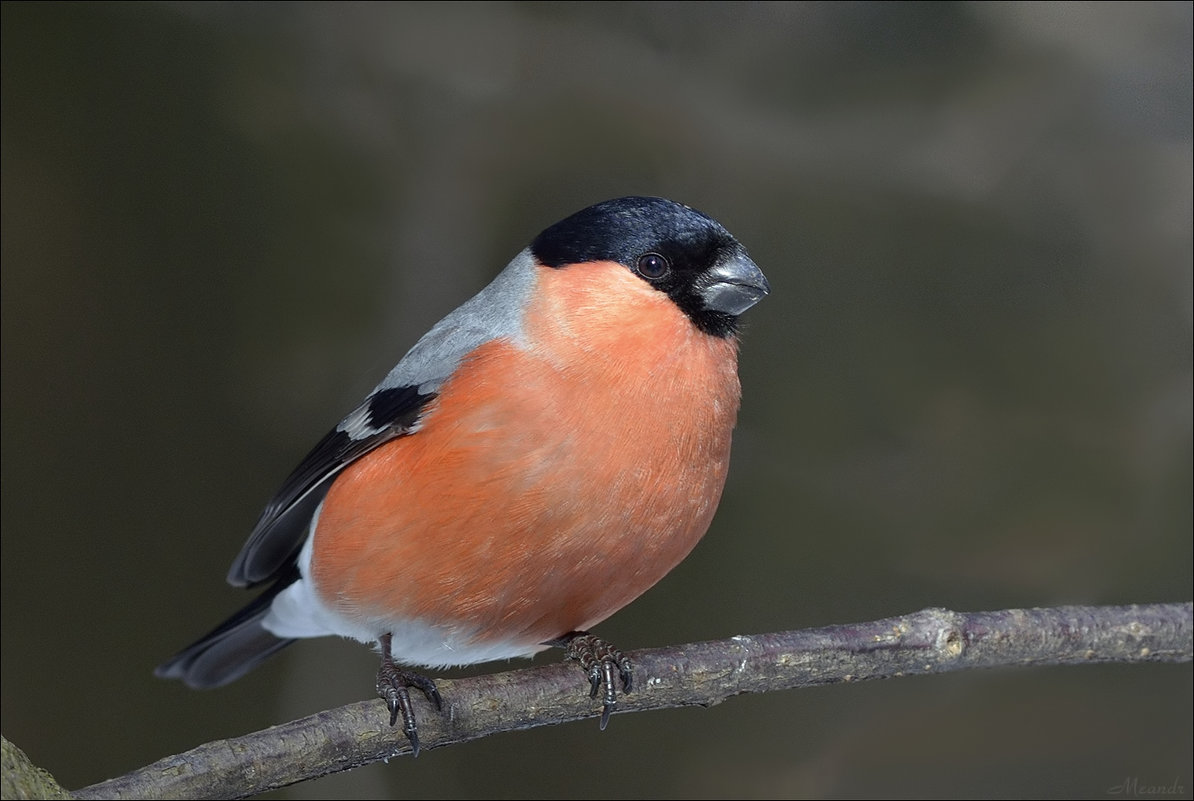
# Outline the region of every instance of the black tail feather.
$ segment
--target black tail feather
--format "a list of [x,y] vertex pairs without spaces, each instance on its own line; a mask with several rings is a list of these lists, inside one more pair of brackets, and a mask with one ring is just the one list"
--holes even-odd
[[261,625],[275,597],[300,577],[296,567],[282,576],[268,589],[209,633],[156,668],[155,675],[162,678],[179,679],[192,688],[201,689],[218,687],[236,680],[294,640],[275,637]]

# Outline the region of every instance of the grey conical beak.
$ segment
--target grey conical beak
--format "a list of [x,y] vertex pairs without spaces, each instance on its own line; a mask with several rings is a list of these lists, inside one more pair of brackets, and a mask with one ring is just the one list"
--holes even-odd
[[770,289],[768,281],[758,266],[744,253],[740,253],[716,265],[708,270],[702,280],[703,285],[699,292],[706,308],[734,316],[740,315],[768,294]]

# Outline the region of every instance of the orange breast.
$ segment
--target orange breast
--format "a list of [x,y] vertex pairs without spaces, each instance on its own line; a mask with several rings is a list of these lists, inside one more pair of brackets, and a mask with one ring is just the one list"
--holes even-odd
[[477,349],[443,387],[416,433],[385,444],[344,470],[327,495],[315,535],[310,577],[321,597],[343,614],[377,620],[419,620],[476,630],[476,638],[537,643],[595,625],[644,592],[687,555],[708,527],[723,489],[739,396],[735,341],[702,335],[664,294],[651,288],[617,264],[595,263],[540,272],[535,304],[526,311],[524,343],[497,340]]

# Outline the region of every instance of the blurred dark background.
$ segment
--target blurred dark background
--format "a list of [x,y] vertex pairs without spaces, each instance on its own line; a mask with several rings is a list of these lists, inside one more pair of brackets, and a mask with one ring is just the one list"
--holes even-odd
[[[770,278],[774,293],[749,314],[742,355],[743,404],[730,483],[712,531],[684,565],[599,630],[628,649],[882,617],[937,605],[963,610],[1187,600],[1192,594],[1191,4],[248,4],[6,4],[2,5],[3,417],[3,733],[70,788],[92,783],[193,746],[371,696],[376,660],[364,646],[330,640],[302,642],[236,685],[203,694],[152,678],[153,666],[247,600],[222,578],[263,504],[307,448],[363,396],[427,327],[482,286],[543,227],[592,202],[629,193],[671,196],[714,215],[739,237]],[[603,734],[594,722],[504,735],[291,788],[275,797],[1098,797],[1126,780],[1191,796],[1191,666],[1143,665],[990,671],[736,698],[715,708],[619,716]]]

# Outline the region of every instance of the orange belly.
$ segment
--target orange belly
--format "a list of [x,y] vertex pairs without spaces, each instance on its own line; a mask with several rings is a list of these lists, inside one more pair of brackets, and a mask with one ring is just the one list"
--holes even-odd
[[[739,393],[735,342],[697,333],[681,315],[647,315],[651,330],[609,331],[609,342],[567,339],[555,329],[559,309],[537,309],[528,314],[526,343],[492,342],[476,350],[441,389],[416,432],[381,446],[345,469],[328,493],[314,533],[310,578],[323,601],[344,616],[359,620],[420,621],[475,632],[475,643],[497,640],[532,645],[595,625],[644,592],[687,555],[709,526],[724,484]],[[651,290],[636,303],[670,302]]]

